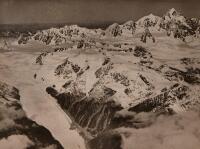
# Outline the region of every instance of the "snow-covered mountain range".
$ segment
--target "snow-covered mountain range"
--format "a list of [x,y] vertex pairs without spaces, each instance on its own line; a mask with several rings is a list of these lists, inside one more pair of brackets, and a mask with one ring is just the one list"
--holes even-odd
[[37,54],[32,65],[37,66],[38,69],[34,70],[33,78],[38,82],[42,82],[46,87],[46,92],[53,97],[64,112],[69,116],[73,123],[70,129],[77,129],[86,141],[86,146],[90,149],[147,149],[151,148],[156,149],[166,149],[171,148],[178,149],[199,148],[200,133],[200,119],[199,115],[200,101],[200,40],[199,36],[200,30],[200,23],[198,19],[194,18],[186,18],[174,9],[171,9],[161,17],[151,14],[142,18],[135,22],[129,21],[123,24],[114,23],[106,29],[88,29],[75,25],[39,31],[35,34],[31,34],[27,36],[21,36],[16,47],[24,49],[37,46],[37,50],[42,52]]
[[167,35],[181,40],[185,42],[190,41],[195,37],[199,37],[200,29],[200,22],[198,18],[187,18],[182,15],[173,8],[166,13],[166,14],[161,17],[151,14],[143,17],[136,22],[132,21],[128,21],[123,24],[114,23],[104,30],[100,29],[89,29],[77,26],[77,25],[66,26],[62,28],[53,28],[41,31],[39,31],[35,34],[28,36],[23,36],[22,34],[19,40],[19,43],[25,43],[29,40],[35,40],[43,42],[47,44],[51,44],[53,45],[57,44],[66,43],[70,39],[72,40],[75,39],[97,38],[116,37],[120,38],[125,37],[132,37],[133,39],[139,36],[142,42],[146,43],[149,39],[156,43],[155,35],[159,33]]
[[[49,94],[55,98],[60,106],[71,118],[76,126],[81,127],[81,133],[88,142],[89,148],[96,149],[108,148],[119,149],[132,149],[131,142],[135,137],[135,133],[142,133],[146,131],[159,131],[160,127],[164,127],[168,125],[172,126],[174,121],[178,121],[176,116],[184,118],[184,124],[188,119],[187,114],[191,112],[195,114],[200,105],[200,97],[199,93],[200,89],[200,50],[199,38],[196,37],[199,24],[195,27],[195,19],[188,19],[180,15],[175,9],[171,9],[162,18],[151,14],[140,19],[137,22],[129,21],[121,25],[114,23],[105,30],[91,30],[75,26],[69,26],[59,29],[51,29],[36,33],[31,39],[42,41],[49,46],[50,44],[51,49],[46,50],[37,57],[35,63],[41,66],[41,69],[34,75],[35,79],[41,79],[49,84],[46,90]],[[153,148],[169,148],[169,145],[177,149],[185,147],[176,143],[172,143],[174,139],[165,140],[168,134],[167,132],[163,132],[162,140],[165,142],[160,144],[158,140],[154,135],[153,138],[154,143]],[[178,130],[173,128],[169,128],[169,134],[178,140],[180,137],[172,134]],[[185,135],[185,131],[189,128],[183,124],[185,128],[181,133],[181,137]],[[190,139],[194,140],[192,132],[189,132]],[[199,146],[195,143],[188,148]],[[148,143],[141,148],[148,148]],[[172,118],[168,124],[168,116]],[[163,123],[159,124],[164,115]],[[146,139],[142,135],[141,140]],[[148,38],[152,39],[149,42]],[[195,127],[194,129],[200,129]],[[155,135],[161,135],[160,133]]]

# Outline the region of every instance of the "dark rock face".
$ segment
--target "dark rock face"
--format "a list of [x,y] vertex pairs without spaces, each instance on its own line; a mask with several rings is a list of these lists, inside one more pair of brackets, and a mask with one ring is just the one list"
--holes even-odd
[[84,40],[80,40],[77,45],[77,47],[78,49],[83,48],[84,44]]
[[146,59],[152,58],[152,57],[151,53],[147,51],[148,50],[143,47],[139,46],[137,46],[134,50],[134,56]]
[[130,83],[127,77],[119,73],[112,73],[111,75],[116,82],[120,82],[121,84],[125,86],[129,86],[130,84]]
[[59,76],[59,75],[63,75],[63,78],[70,76],[73,72],[74,73],[77,75],[81,75],[85,72],[84,71],[79,65],[75,64],[74,65],[71,61],[70,62],[67,58],[62,64],[58,65],[55,71],[55,74]]
[[18,40],[18,44],[26,44],[29,39],[30,41],[32,34],[27,33],[23,33],[23,35],[22,33]]
[[134,50],[133,56],[134,55],[136,57],[140,58],[140,60],[139,64],[141,65],[148,66],[152,64],[153,63],[152,60],[153,56],[152,55],[149,51],[149,50],[145,48],[140,46],[136,46]]
[[61,87],[66,88],[72,83],[72,80],[67,81],[63,86]]
[[56,76],[57,75],[61,75],[60,74],[64,73],[64,68],[67,64],[71,64],[70,63],[67,58],[61,65],[58,65],[55,71]]
[[96,78],[99,78],[108,74],[108,73],[113,67],[113,63],[111,62],[109,63],[108,63],[105,65],[104,65],[101,67],[95,72]]
[[43,58],[47,56],[49,53],[50,52],[44,52],[40,54],[36,59],[36,64],[43,65]]
[[[61,149],[63,148],[58,141],[53,138],[51,134],[47,129],[42,126],[39,125],[33,121],[27,118],[25,113],[22,108],[20,104],[19,97],[19,92],[16,88],[8,86],[7,84],[0,82],[0,122],[1,126],[0,131],[0,140],[2,139],[6,139],[10,137],[15,137],[22,136],[27,137],[30,142],[32,142],[26,147],[29,148],[42,148],[51,147],[55,149]],[[13,144],[13,148],[16,148],[15,144]]]
[[181,63],[186,65],[187,67],[189,65],[200,64],[200,63],[199,59],[192,58],[188,58],[184,57],[185,58],[180,59]]
[[127,23],[123,24],[123,28],[124,28],[131,31],[133,35],[135,33],[136,27],[136,23],[133,21],[128,21],[130,22],[125,22]]
[[69,48],[64,48],[60,47],[62,48],[56,48],[55,47],[54,52],[60,52],[65,51]]
[[182,86],[178,84],[174,84],[169,90],[165,91],[162,93],[152,98],[144,100],[142,103],[140,103],[133,107],[129,108],[129,111],[133,111],[138,113],[139,112],[149,112],[154,110],[159,110],[159,106],[160,108],[161,106],[163,111],[164,109],[168,110],[167,108],[177,100],[182,100],[182,99],[187,97],[187,91],[190,89],[186,86]]
[[76,74],[79,70],[80,70],[80,68],[76,63],[75,65],[71,64],[72,68]]
[[110,58],[108,57],[107,59],[106,57],[102,65],[105,65],[109,63],[110,62]]
[[20,99],[19,90],[17,88],[13,87],[9,87],[7,84],[0,82],[0,95],[2,98],[6,98],[9,97],[14,98],[18,100]]
[[[58,94],[56,90],[54,88],[48,87],[47,92],[57,99],[58,104],[60,105],[63,110],[70,114],[70,115],[74,120],[74,121],[89,132],[90,132],[92,136],[96,136],[99,133],[105,130],[109,125],[111,120],[114,115],[114,113],[120,109],[121,109],[119,106],[115,105],[115,103],[111,101],[104,102],[100,102],[92,98],[86,97],[84,94],[80,95],[74,95],[70,93],[64,93]],[[109,96],[114,96],[112,95],[116,92],[108,88],[105,88],[104,93],[105,91],[105,96],[102,98],[109,98]]]
[[[47,35],[43,35],[41,36],[40,34],[36,34],[34,37],[35,40],[39,40],[40,42],[40,40],[47,45],[49,45],[51,42],[53,38],[54,37],[49,34]],[[41,33],[42,33],[42,32],[41,31]]]
[[145,30],[142,35],[141,37],[141,41],[145,43],[146,43],[148,38],[153,40],[151,41],[154,43],[155,43],[155,39],[151,33],[148,28],[146,29]]
[[176,81],[180,80],[184,80],[186,82],[190,84],[199,84],[200,82],[200,75],[199,75],[200,73],[199,68],[186,68],[186,71],[183,71],[176,68],[170,67],[169,66],[168,71],[164,72],[164,76],[171,81],[172,80],[176,80]]
[[119,36],[122,34],[122,31],[119,25],[117,24],[113,24],[115,25],[111,26],[109,30],[110,30],[110,32],[114,37]]

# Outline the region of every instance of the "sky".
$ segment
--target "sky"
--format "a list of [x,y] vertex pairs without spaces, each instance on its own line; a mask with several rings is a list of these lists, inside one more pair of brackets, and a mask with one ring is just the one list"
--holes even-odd
[[130,20],[136,20],[141,17],[150,13],[161,16],[172,7],[179,11],[186,16],[191,17],[195,17],[200,18],[200,10],[199,8],[200,4],[200,0],[0,0],[0,24],[21,24],[32,23],[57,23],[90,24],[102,24],[108,22],[124,22]]

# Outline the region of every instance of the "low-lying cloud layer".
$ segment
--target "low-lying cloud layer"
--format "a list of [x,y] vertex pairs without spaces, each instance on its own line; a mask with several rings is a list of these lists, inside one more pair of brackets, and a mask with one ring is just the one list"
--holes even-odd
[[198,149],[200,145],[200,113],[192,111],[193,112],[186,112],[179,115],[170,116],[166,117],[167,116],[161,116],[157,118],[156,122],[149,127],[139,129],[123,128],[120,130],[124,135],[123,139],[124,141],[123,145],[125,149],[135,149],[133,148],[142,149],[175,149]]

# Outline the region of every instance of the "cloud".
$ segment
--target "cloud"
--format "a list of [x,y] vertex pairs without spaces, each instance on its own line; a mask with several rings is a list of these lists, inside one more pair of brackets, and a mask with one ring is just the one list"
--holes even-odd
[[[120,132],[125,135],[123,135],[123,139],[124,143],[123,144],[125,149],[134,149],[134,147],[138,149],[167,149],[171,148],[176,149],[187,149],[191,148],[194,149],[198,149],[200,145],[200,113],[198,112],[190,111],[192,112],[186,112],[179,115],[169,116],[161,116],[157,119],[155,123],[148,127],[139,129],[123,128],[120,129]],[[128,133],[129,135],[126,134]]]
[[6,140],[5,138],[1,140],[0,139],[0,144],[1,148],[8,149],[10,149],[14,147],[14,146],[18,148],[27,148],[34,144],[27,136],[21,135],[13,135],[9,136]]

